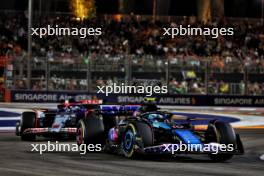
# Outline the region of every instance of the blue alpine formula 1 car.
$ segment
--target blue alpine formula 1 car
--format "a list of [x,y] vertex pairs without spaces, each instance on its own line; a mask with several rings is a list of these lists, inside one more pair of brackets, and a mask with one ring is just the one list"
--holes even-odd
[[36,139],[36,136],[53,137],[64,137],[62,138],[75,137],[76,133],[76,126],[78,121],[86,116],[89,112],[97,109],[102,102],[101,100],[83,100],[81,101],[66,101],[58,105],[56,109],[35,109],[31,111],[27,111],[22,113],[21,120],[17,122],[16,127],[16,135],[21,137],[22,140],[32,141]]
[[237,135],[229,123],[216,120],[210,120],[207,126],[207,129],[195,129],[191,122],[200,119],[192,119],[182,116],[178,116],[168,112],[157,111],[140,113],[136,115],[131,115],[131,111],[136,111],[140,108],[137,106],[116,106],[101,106],[101,110],[89,114],[77,124],[77,142],[79,145],[84,144],[103,144],[106,152],[122,153],[126,158],[131,158],[139,154],[164,154],[177,155],[182,153],[187,154],[207,154],[213,161],[223,161],[231,159],[235,155],[244,153],[243,145],[238,134]]

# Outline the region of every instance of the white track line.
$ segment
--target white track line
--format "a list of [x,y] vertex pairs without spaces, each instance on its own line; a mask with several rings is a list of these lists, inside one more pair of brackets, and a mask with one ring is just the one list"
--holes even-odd
[[19,116],[17,117],[0,117],[0,121],[7,120],[20,120],[22,118]]
[[0,127],[0,131],[14,131],[16,128],[17,127]]

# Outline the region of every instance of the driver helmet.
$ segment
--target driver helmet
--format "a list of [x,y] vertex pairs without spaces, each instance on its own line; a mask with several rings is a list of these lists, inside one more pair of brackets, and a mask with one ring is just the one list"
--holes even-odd
[[146,112],[157,111],[158,109],[157,104],[156,106],[157,101],[156,103],[156,98],[145,98],[142,104],[142,108],[144,112]]

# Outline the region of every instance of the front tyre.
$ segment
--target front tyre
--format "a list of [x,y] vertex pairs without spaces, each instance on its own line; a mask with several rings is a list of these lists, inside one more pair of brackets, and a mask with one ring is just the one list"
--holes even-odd
[[136,156],[138,150],[144,150],[144,148],[149,146],[153,145],[154,141],[154,137],[153,135],[152,128],[147,124],[143,122],[135,121],[137,122],[132,122],[128,124],[123,134],[122,139],[121,145],[121,149],[125,157],[130,158],[132,158]]
[[[214,125],[216,133],[215,135],[216,137],[214,141],[211,142],[216,142],[222,144],[229,145],[233,145],[233,149],[235,150],[236,146],[236,135],[234,130],[230,124],[225,122],[220,121],[216,121]],[[219,162],[223,162],[229,160],[233,157],[234,154],[228,153],[221,153],[217,154],[210,154],[209,157],[214,161]]]
[[134,155],[136,147],[135,142],[136,134],[136,130],[135,126],[131,123],[130,125],[129,123],[124,133],[121,146],[122,148],[123,153],[125,157],[130,158]]

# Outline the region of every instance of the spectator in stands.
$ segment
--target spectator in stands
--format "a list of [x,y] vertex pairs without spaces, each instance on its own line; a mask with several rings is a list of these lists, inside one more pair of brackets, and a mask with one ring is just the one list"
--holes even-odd
[[[216,39],[210,37],[200,36],[191,36],[177,37],[173,39],[163,36],[161,31],[162,27],[184,25],[188,25],[188,20],[178,20],[175,22],[164,22],[158,21],[154,23],[150,21],[144,21],[131,17],[120,21],[104,19],[77,21],[70,15],[54,15],[46,16],[45,15],[35,17],[33,23],[39,27],[44,27],[48,25],[55,26],[56,24],[62,27],[92,27],[103,26],[102,31],[104,35],[95,37],[89,37],[82,39],[78,36],[44,36],[41,40],[38,36],[33,36],[32,49],[32,54],[37,68],[45,68],[45,61],[41,60],[41,57],[46,57],[50,65],[50,69],[56,70],[61,69],[61,66],[70,70],[77,65],[84,66],[87,70],[87,65],[82,64],[83,58],[89,58],[86,62],[92,65],[93,71],[115,71],[124,72],[126,67],[124,65],[128,54],[132,56],[133,71],[144,72],[164,72],[168,59],[172,65],[179,65],[180,68],[187,67],[204,72],[203,67],[206,59],[209,64],[210,71],[215,72],[223,72],[227,73],[234,72],[243,72],[246,67],[249,72],[264,73],[264,27],[259,22],[246,20],[242,21],[237,20],[220,23],[214,22],[205,26],[201,24],[197,21],[192,23],[192,27],[234,27],[234,36],[220,37]],[[26,89],[26,84],[22,74],[26,71],[27,31],[27,19],[24,14],[11,14],[3,13],[0,17],[0,56],[7,56],[16,60],[19,68],[19,80],[14,81],[15,88],[20,89]],[[192,92],[197,93],[205,93],[203,81],[191,82],[185,82],[185,80],[179,80],[171,79],[169,84],[171,92],[180,93]],[[60,76],[50,80],[48,87],[51,89],[69,89],[73,90],[85,88],[83,78],[77,78],[73,80],[67,75]],[[230,92],[230,84],[214,80],[210,85],[210,92],[225,94]],[[248,88],[252,94],[260,94],[264,91],[262,83],[249,83]],[[40,74],[37,81],[32,84],[34,89],[42,90],[47,88],[43,82]],[[112,84],[113,78],[101,78],[95,79],[96,85]]]

